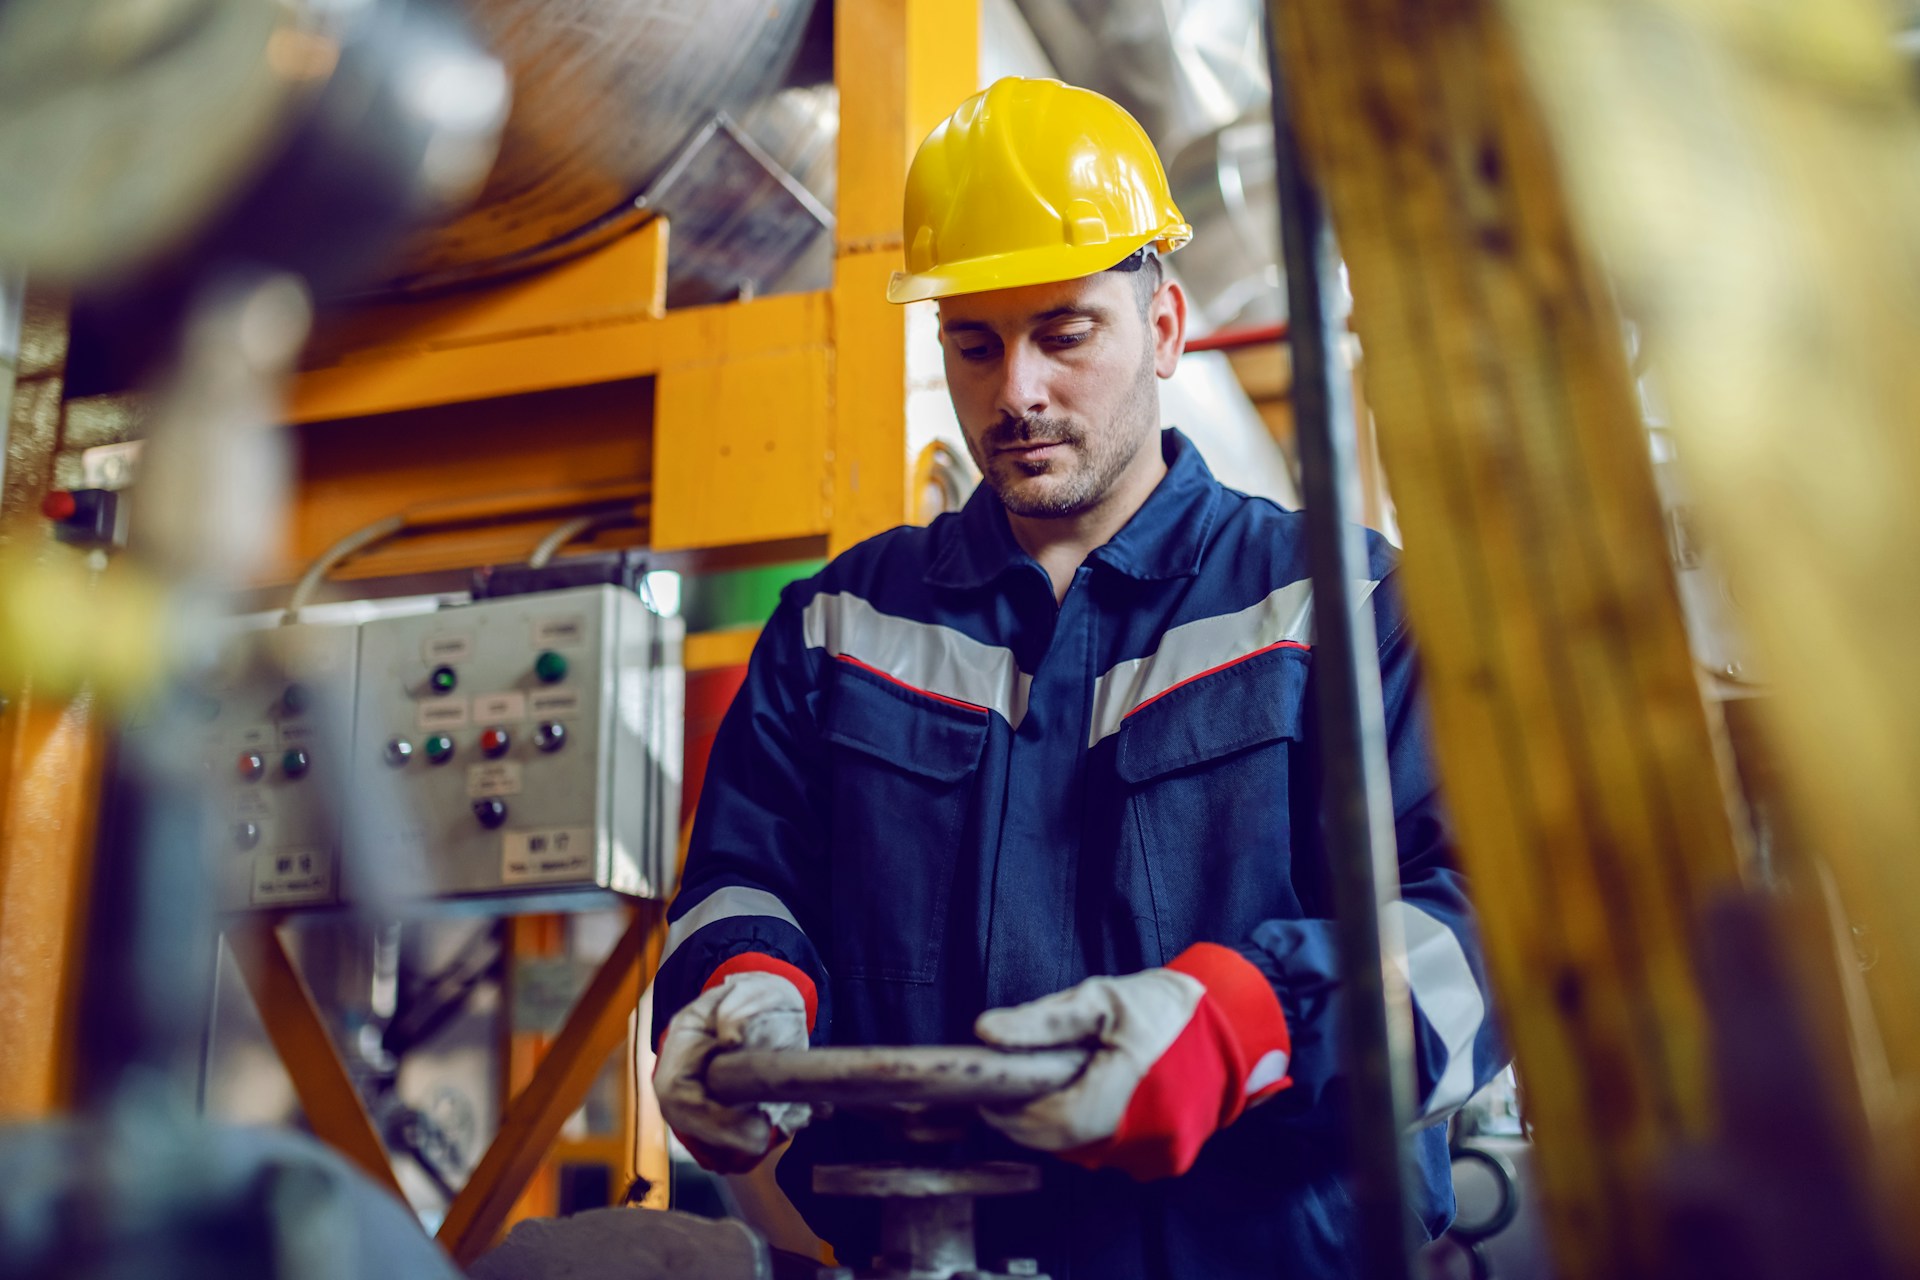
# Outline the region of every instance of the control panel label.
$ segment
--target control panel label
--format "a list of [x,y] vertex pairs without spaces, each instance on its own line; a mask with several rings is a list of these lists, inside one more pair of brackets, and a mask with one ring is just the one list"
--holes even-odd
[[236,790],[233,794],[232,815],[236,820],[251,821],[259,821],[271,816],[271,803],[258,785]]
[[472,641],[468,635],[442,633],[427,637],[423,643],[423,657],[427,663],[433,665],[448,664],[467,661],[472,655]]
[[533,624],[533,642],[535,647],[544,649],[578,647],[585,643],[587,636],[587,616],[581,612],[538,619]]
[[418,727],[423,730],[462,728],[468,724],[468,705],[465,699],[443,697],[420,702],[418,709]]
[[593,879],[596,852],[592,827],[565,827],[540,830],[507,832],[503,834],[501,879],[505,885]]
[[487,722],[520,721],[526,719],[526,696],[518,691],[496,694],[475,696],[472,705],[472,713],[474,721]]
[[514,761],[490,761],[469,766],[467,773],[467,793],[470,798],[497,797],[519,794],[522,789],[522,764]]
[[255,856],[251,900],[254,905],[281,905],[328,900],[332,893],[332,861],[325,852],[314,849],[289,848],[263,852]]
[[301,747],[311,745],[316,737],[316,727],[310,724],[287,724],[281,726],[279,735],[282,748]]
[[263,750],[273,746],[273,731],[270,726],[256,725],[241,730],[238,736],[238,741],[243,748]]
[[582,708],[581,692],[576,688],[558,688],[536,691],[531,695],[530,710],[534,717],[544,719],[557,719],[581,714]]

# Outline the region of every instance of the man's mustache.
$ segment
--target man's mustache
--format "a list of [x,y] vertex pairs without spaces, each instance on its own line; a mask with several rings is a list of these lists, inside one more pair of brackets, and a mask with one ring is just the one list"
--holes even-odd
[[1043,445],[1079,442],[1079,435],[1069,423],[1036,415],[1029,415],[1023,418],[1004,417],[988,431],[985,442],[990,451],[1013,448],[1027,448]]

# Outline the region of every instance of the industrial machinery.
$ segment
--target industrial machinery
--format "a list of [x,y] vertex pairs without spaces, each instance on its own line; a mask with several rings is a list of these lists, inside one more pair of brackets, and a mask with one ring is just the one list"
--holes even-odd
[[683,696],[681,621],[655,613],[632,591],[602,585],[485,600],[431,613],[375,620],[361,626],[352,773],[355,794],[371,798],[386,821],[354,824],[348,850],[348,901],[492,894],[522,890],[609,889],[634,896],[665,897],[672,889],[678,816]]
[[920,1046],[733,1052],[714,1059],[707,1082],[713,1097],[726,1102],[808,1102],[877,1113],[888,1120],[902,1158],[889,1161],[815,1167],[814,1188],[819,1194],[874,1199],[880,1204],[880,1252],[866,1269],[824,1268],[820,1280],[1008,1280],[1014,1277],[1042,1277],[1033,1259],[1004,1259],[991,1270],[979,1267],[974,1238],[974,1202],[978,1197],[1022,1194],[1040,1189],[1038,1166],[1008,1161],[953,1163],[943,1153],[963,1138],[977,1106],[1015,1105],[1064,1087],[1086,1066],[1087,1054],[1079,1049],[1016,1053],[979,1047]]
[[210,776],[209,862],[217,906],[224,910],[328,905],[338,901],[341,816],[346,798],[358,644],[353,627],[304,624],[241,631],[222,645],[221,660],[197,692],[197,710],[206,727],[199,746]]

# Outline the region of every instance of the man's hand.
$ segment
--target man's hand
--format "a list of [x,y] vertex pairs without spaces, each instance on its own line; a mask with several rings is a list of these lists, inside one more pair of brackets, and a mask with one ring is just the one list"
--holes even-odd
[[1031,1049],[1085,1045],[1094,1050],[1086,1068],[1069,1086],[1010,1111],[983,1110],[986,1120],[1017,1142],[1091,1168],[1118,1167],[1143,1180],[1186,1173],[1206,1139],[1239,1116],[1245,1107],[1287,1087],[1290,1043],[1284,1014],[1268,981],[1252,963],[1228,948],[1202,943],[1190,948],[1167,966],[1122,977],[1093,977],[1067,990],[1018,1006],[984,1012],[974,1026],[981,1039],[1005,1049]]
[[807,1048],[809,1015],[802,992],[788,979],[768,971],[733,972],[687,1005],[670,1020],[659,1047],[654,1077],[663,1116],[702,1167],[719,1172],[744,1172],[811,1120],[811,1108],[802,1102],[731,1107],[710,1098],[704,1085],[708,1064],[718,1054],[735,1049],[774,1050]]

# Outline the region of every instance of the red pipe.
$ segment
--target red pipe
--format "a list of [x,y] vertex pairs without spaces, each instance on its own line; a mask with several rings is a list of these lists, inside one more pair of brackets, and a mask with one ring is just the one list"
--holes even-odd
[[1289,334],[1289,327],[1286,321],[1276,323],[1225,329],[1200,337],[1188,340],[1184,352],[1229,351],[1287,341]]

